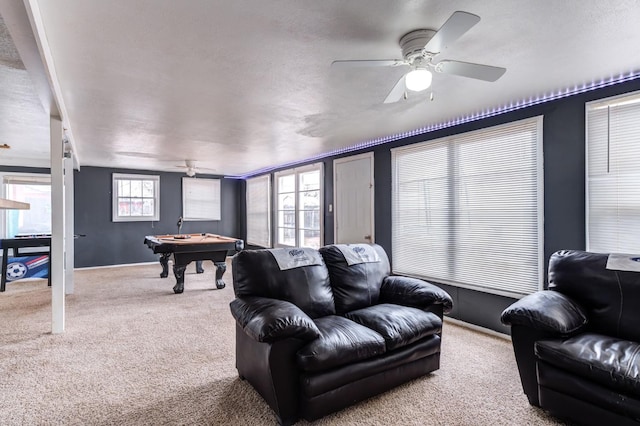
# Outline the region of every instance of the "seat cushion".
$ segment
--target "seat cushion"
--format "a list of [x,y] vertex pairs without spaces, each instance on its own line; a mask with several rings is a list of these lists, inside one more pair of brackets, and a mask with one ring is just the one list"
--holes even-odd
[[327,370],[339,366],[356,362],[377,356],[385,352],[385,339],[378,333],[372,330],[346,318],[334,315],[319,318],[314,321],[320,332],[320,337],[314,340],[299,350],[297,354],[297,362],[300,368],[306,371],[316,371]]
[[559,339],[539,340],[535,345],[535,352],[538,359],[614,390],[638,397],[640,397],[640,344],[634,342],[593,333],[585,333],[563,341]]
[[388,351],[405,346],[423,338],[440,332],[442,327],[442,321],[438,316],[431,312],[426,312],[416,308],[408,307],[392,304],[379,304],[357,310],[345,314],[346,317],[356,322],[377,332],[384,337]]

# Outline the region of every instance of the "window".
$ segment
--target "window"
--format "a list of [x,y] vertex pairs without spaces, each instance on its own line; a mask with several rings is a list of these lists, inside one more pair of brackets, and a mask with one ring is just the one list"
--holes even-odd
[[112,193],[113,197],[112,205],[113,203],[113,222],[130,221],[159,221],[159,176],[155,176],[131,174],[121,174],[115,173],[112,175],[113,189]]
[[183,211],[183,220],[188,221],[221,220],[221,196],[220,194],[221,188],[219,179],[207,179],[184,177],[182,181]]
[[318,248],[322,245],[323,226],[321,212],[323,187],[322,180],[322,162],[305,167],[287,170],[275,174],[276,192],[276,198],[275,202],[277,214],[276,231],[276,246],[294,246]]
[[2,176],[3,187],[2,192],[2,198],[29,203],[29,210],[4,210],[4,234],[6,238],[12,238],[20,234],[51,234],[51,181],[49,175],[39,174],[12,174]]
[[640,161],[640,93],[636,93],[586,104],[586,204],[587,250],[597,252],[640,253]]
[[392,150],[392,229],[393,267],[395,272],[424,278],[447,284],[516,297],[536,291],[540,288],[543,276],[542,241],[542,118],[538,117],[478,131],[399,148]]
[[270,198],[271,194],[270,187],[270,175],[264,175],[264,176],[248,179],[247,178],[246,185],[247,235],[247,243],[263,247],[271,247],[271,228],[270,223],[271,219]]

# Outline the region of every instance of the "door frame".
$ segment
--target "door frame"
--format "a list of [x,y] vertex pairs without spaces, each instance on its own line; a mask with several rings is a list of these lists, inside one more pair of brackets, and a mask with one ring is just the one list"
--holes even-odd
[[371,152],[340,158],[333,161],[333,190],[334,234],[334,243],[337,239],[338,218],[337,211],[337,196],[338,192],[337,175],[337,165],[348,162],[365,158],[368,158],[370,163],[370,180],[371,184],[370,199],[370,208],[371,228],[370,232],[371,238],[371,243],[375,243],[375,191],[374,168],[374,154],[372,150]]

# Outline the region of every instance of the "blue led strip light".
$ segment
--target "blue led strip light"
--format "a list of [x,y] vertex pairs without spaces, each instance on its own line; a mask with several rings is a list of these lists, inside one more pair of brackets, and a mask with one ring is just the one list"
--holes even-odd
[[387,136],[371,140],[317,155],[304,160],[286,163],[257,170],[244,175],[232,176],[225,176],[225,178],[236,179],[245,179],[277,170],[288,168],[326,158],[360,150],[418,135],[429,133],[435,131],[495,116],[555,100],[630,81],[640,78],[640,70],[615,77],[577,86],[546,95],[510,103],[510,104],[455,119],[406,132]]

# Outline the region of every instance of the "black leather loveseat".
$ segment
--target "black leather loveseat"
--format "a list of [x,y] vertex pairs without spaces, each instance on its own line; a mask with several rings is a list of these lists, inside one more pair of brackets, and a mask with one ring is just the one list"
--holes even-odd
[[630,425],[640,423],[640,273],[629,271],[636,268],[640,259],[631,256],[602,254],[579,251],[559,251],[551,256],[549,267],[549,289],[526,296],[505,310],[502,315],[503,324],[511,325],[512,341],[524,392],[532,405],[539,406],[557,416],[579,424],[602,425]]
[[450,296],[438,287],[421,280],[390,275],[388,258],[380,245],[328,245],[320,249],[280,249],[246,250],[235,255],[232,261],[233,282],[236,299],[231,302],[231,311],[236,321],[236,364],[240,377],[246,379],[262,396],[275,412],[280,423],[289,424],[301,417],[312,420],[379,393],[439,368],[442,316],[453,305]]

